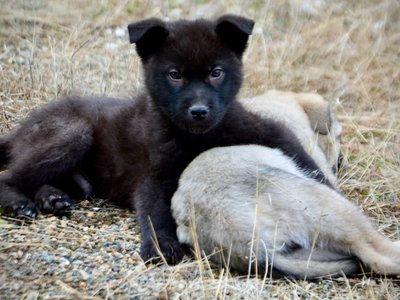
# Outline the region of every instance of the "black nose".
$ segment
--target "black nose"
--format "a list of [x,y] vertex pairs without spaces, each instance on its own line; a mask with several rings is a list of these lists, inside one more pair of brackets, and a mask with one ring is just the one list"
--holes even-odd
[[206,119],[209,113],[209,107],[204,105],[193,105],[195,106],[191,106],[188,111],[190,116],[194,119],[194,120],[199,121]]

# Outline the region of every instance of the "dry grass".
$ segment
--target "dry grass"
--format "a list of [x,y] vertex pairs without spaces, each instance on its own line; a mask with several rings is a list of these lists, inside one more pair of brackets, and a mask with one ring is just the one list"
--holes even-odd
[[[0,23],[0,99],[0,132],[6,132],[30,111],[61,94],[103,94],[125,97],[136,91],[140,87],[141,73],[138,59],[126,36],[119,36],[118,28],[124,28],[128,22],[151,16],[174,18],[204,16],[213,17],[225,12],[238,13],[254,18],[256,22],[255,31],[245,56],[246,78],[242,94],[247,96],[256,94],[271,88],[296,91],[316,91],[333,103],[344,127],[343,146],[345,161],[340,177],[340,187],[349,198],[358,203],[383,232],[394,239],[399,239],[400,185],[400,19],[400,4],[397,0],[375,1],[292,0],[280,1],[242,1],[230,0],[210,2],[206,1],[127,1],[121,0],[87,1],[1,0]],[[62,278],[49,277],[45,272],[39,277],[14,278],[10,270],[4,267],[7,259],[22,263],[10,253],[28,252],[35,248],[36,232],[31,225],[14,227],[7,223],[0,223],[0,276],[3,280],[1,291],[21,280],[28,287],[7,297],[34,299],[39,298],[127,298],[132,297],[185,298],[252,298],[269,297],[281,299],[351,299],[399,299],[398,279],[374,278],[343,278],[310,282],[240,277],[225,271],[211,269],[206,262],[190,262],[173,267],[146,270],[141,262],[134,260],[130,274],[120,279],[121,284],[135,282],[144,278],[155,278],[155,284],[145,291],[126,292],[116,284],[98,288],[96,293],[82,285],[69,284]],[[50,226],[55,221],[43,218],[32,226]],[[78,218],[70,220],[75,236],[81,227]],[[5,241],[22,234],[26,238],[9,243]],[[129,234],[127,240],[133,244],[138,241]],[[108,230],[98,224],[91,224],[99,230]],[[59,235],[61,228],[47,234]],[[38,294],[28,292],[30,285]],[[54,250],[59,244],[48,246]],[[49,283],[40,285],[35,280]]]

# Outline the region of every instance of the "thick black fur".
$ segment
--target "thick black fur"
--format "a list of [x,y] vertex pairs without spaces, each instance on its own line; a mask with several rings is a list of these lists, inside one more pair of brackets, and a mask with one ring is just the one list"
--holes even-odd
[[[170,211],[170,200],[177,187],[178,178],[190,161],[200,153],[212,147],[240,144],[258,144],[279,148],[288,155],[294,157],[300,167],[315,174],[316,179],[329,184],[314,162],[305,152],[294,135],[282,125],[270,120],[265,120],[244,110],[235,98],[242,81],[242,67],[241,58],[253,26],[253,21],[239,16],[225,15],[214,22],[205,20],[166,22],[156,19],[149,19],[129,25],[130,42],[136,43],[137,52],[143,61],[146,91],[132,101],[106,98],[90,99],[67,97],[54,101],[32,114],[16,129],[0,139],[0,162],[8,169],[0,175],[0,203],[8,212],[24,216],[35,217],[39,211],[45,212],[62,213],[70,209],[72,202],[68,196],[80,197],[90,192],[93,196],[108,198],[118,204],[136,210],[142,233],[142,243],[141,254],[145,260],[158,255],[156,243],[169,263],[181,260],[182,252],[176,236],[176,226]],[[81,186],[85,192],[79,196]]]

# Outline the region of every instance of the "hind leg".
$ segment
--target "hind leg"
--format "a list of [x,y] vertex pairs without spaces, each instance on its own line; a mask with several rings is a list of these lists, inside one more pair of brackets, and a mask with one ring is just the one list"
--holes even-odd
[[[25,216],[31,218],[35,218],[39,212],[48,213],[52,213],[58,215],[67,215],[73,208],[74,203],[70,196],[65,193],[60,189],[51,185],[45,184],[38,189],[34,195],[33,200],[28,197],[17,189],[6,185],[0,185],[2,188],[0,192],[0,199],[2,199],[1,205],[4,209],[6,214],[13,214],[17,216]],[[78,190],[75,194],[78,194]]]
[[369,267],[374,271],[382,274],[389,275],[400,275],[400,246],[398,242],[393,242],[376,232],[368,232],[369,235],[359,241],[355,242],[352,248],[355,254]]
[[[9,142],[11,146],[9,152],[11,158],[4,176],[0,177],[0,205],[7,211],[19,215],[35,216],[35,213],[31,214],[29,209],[43,210],[43,212],[62,212],[69,208],[71,204],[67,197],[59,194],[60,201],[55,200],[48,187],[41,190],[41,186],[57,181],[61,181],[65,178],[70,178],[74,172],[80,165],[91,148],[93,139],[92,130],[89,124],[82,120],[75,118],[61,116],[57,118],[41,119],[36,122],[26,122],[11,137]],[[38,206],[34,204],[35,194],[38,194],[36,198]],[[46,191],[49,199],[43,200]]]
[[336,250],[340,249],[341,252],[356,256],[366,265],[378,273],[390,275],[400,275],[400,244],[397,242],[393,242],[379,233],[372,225],[368,219],[358,208],[336,192],[320,185],[323,197],[314,200],[325,202],[320,206],[325,208],[318,227],[319,235],[323,241],[323,244],[328,244],[331,249]]
[[[400,275],[400,246],[398,242],[394,242],[377,232],[367,218],[360,212],[358,215],[354,214],[346,225],[348,226],[346,234],[344,237],[344,241],[349,247],[350,252],[355,255],[366,265],[372,269],[372,270],[381,274],[392,275]],[[350,225],[354,228],[349,229]],[[343,232],[345,232],[343,227]]]

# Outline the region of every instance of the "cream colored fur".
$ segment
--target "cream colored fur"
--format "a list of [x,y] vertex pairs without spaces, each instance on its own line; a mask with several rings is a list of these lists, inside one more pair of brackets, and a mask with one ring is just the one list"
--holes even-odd
[[333,172],[336,168],[340,151],[340,139],[342,130],[340,124],[332,111],[330,104],[319,95],[311,93],[299,93],[285,92],[274,90],[270,90],[264,94],[256,97],[241,100],[241,102],[247,109],[264,117],[275,119],[283,123],[288,127],[296,134],[305,150],[312,156],[318,165],[331,182],[336,183],[336,177]]
[[[358,260],[375,271],[384,274],[400,274],[400,246],[379,234],[359,209],[336,191],[307,177],[294,162],[279,150],[253,145],[211,149],[197,157],[186,169],[181,176],[179,187],[172,200],[172,211],[177,224],[177,232],[180,242],[193,246],[198,243],[201,250],[213,260],[220,262],[222,257],[226,264],[242,272],[257,268],[263,271],[274,269],[286,275],[302,278],[312,278],[329,275],[351,274],[359,270]],[[308,107],[305,110],[304,102],[297,100],[298,105],[290,99],[285,102],[275,102],[274,107],[263,105],[268,97],[264,95],[251,100],[255,105],[251,108],[262,114],[271,114],[288,124],[305,144],[317,136],[327,118],[317,115],[333,115],[331,111],[327,114],[324,105],[313,107],[313,97],[304,96]],[[319,161],[319,165],[329,170],[332,162],[328,162],[330,153],[318,142],[310,153],[327,153],[326,158]],[[281,96],[292,95],[296,99],[302,98],[304,94],[290,94],[282,93]],[[336,120],[331,118],[329,129]],[[306,130],[311,128],[315,128],[317,132],[311,129],[312,135]]]

